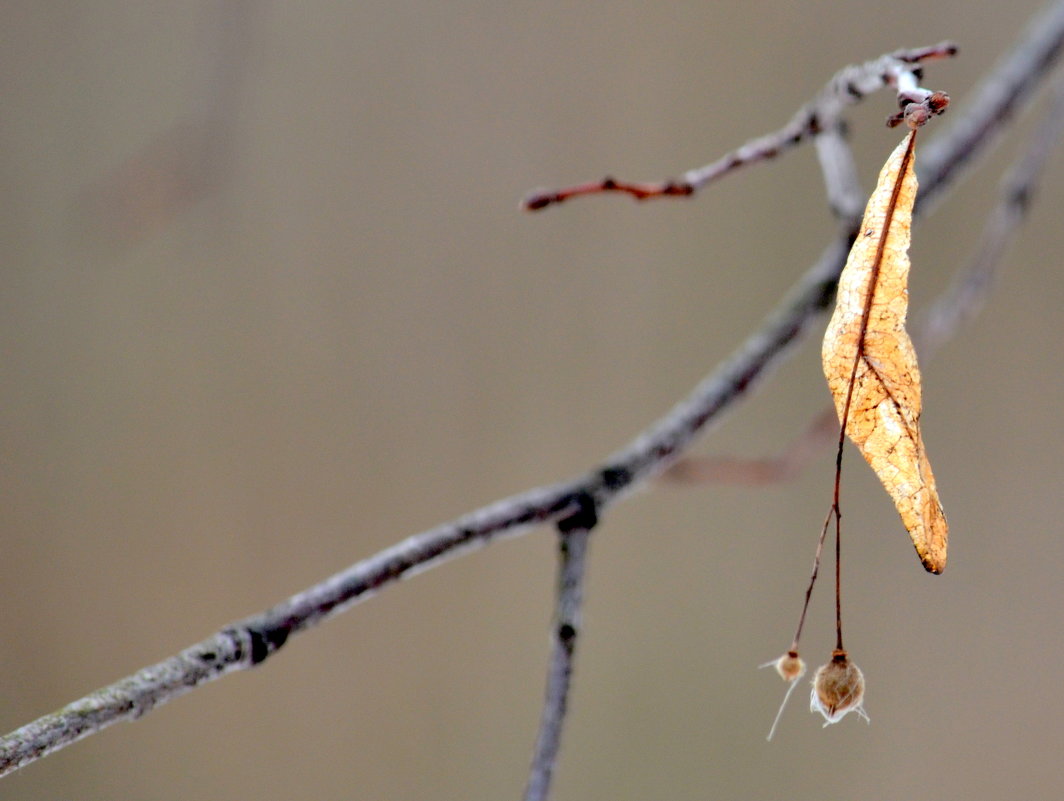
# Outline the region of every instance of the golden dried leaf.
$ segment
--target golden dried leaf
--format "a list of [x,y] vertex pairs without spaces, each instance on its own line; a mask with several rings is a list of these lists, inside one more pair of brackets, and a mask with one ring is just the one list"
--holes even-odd
[[926,570],[941,574],[946,562],[948,529],[920,432],[921,386],[915,352],[904,326],[908,305],[908,280],[911,215],[918,186],[913,168],[915,132],[909,134],[888,158],[865,212],[862,225],[839,281],[836,309],[825,334],[822,353],[824,372],[846,434],[856,444],[892,498]]

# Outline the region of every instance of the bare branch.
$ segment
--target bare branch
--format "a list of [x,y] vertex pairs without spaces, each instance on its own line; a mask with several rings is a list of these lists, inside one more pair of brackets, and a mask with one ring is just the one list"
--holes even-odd
[[134,719],[199,685],[229,673],[254,667],[284,645],[288,637],[353,606],[388,584],[448,560],[502,536],[514,536],[537,524],[562,521],[590,499],[598,511],[662,470],[689,445],[706,424],[750,390],[769,365],[777,362],[817,313],[828,303],[849,246],[848,239],[834,241],[769,319],[737,352],[670,412],[600,467],[579,479],[520,493],[407,539],[335,575],[259,615],[233,623],[214,636],[169,659],[141,671],[0,738],[0,777],[114,723]]
[[[353,606],[389,584],[499,538],[520,534],[534,525],[564,520],[592,501],[597,513],[635,487],[663,470],[690,445],[695,437],[747,392],[775,364],[830,301],[852,237],[850,229],[837,237],[756,332],[725,362],[697,386],[687,398],[600,466],[577,479],[523,492],[409,538],[338,573],[261,614],[231,624],[213,636],[172,657],[100,690],[0,738],[0,775],[4,775],[114,723],[132,719],[215,678],[260,664],[295,634]],[[1029,30],[1003,68],[1007,78],[992,75],[987,81],[996,91],[985,90],[956,125],[981,134],[943,138],[933,157],[925,157],[924,193],[934,193],[962,162],[969,160],[1001,121],[1001,115],[1020,105],[1059,52],[1064,36],[1064,6],[1059,6]],[[1014,88],[1016,99],[999,90],[1003,84]],[[1040,56],[1023,55],[1037,46]]]
[[952,56],[958,51],[950,41],[928,47],[896,51],[860,65],[848,66],[835,75],[814,99],[801,107],[784,127],[773,133],[752,140],[709,165],[687,171],[679,180],[643,183],[620,181],[610,177],[560,190],[535,190],[522,201],[522,208],[533,212],[578,196],[611,192],[627,193],[638,200],[667,196],[689,196],[714,181],[744,166],[769,159],[795,146],[808,136],[836,126],[844,109],[885,86],[896,87],[900,105],[925,98],[931,92],[919,88],[917,72],[913,65],[925,60]]
[[547,684],[540,726],[525,794],[525,801],[546,801],[560,747],[562,729],[567,708],[573,668],[575,647],[581,628],[581,612],[587,548],[590,533],[597,520],[593,502],[587,499],[583,513],[578,513],[559,525],[560,567],[552,650],[548,669]]

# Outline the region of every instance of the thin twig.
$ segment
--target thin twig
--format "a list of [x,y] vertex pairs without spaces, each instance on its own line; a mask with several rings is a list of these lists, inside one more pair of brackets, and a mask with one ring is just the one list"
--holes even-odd
[[847,66],[834,76],[813,100],[803,105],[784,127],[775,132],[752,140],[708,165],[686,171],[680,179],[643,183],[622,181],[609,177],[600,180],[558,190],[534,190],[521,203],[525,210],[536,211],[578,196],[611,192],[627,193],[638,200],[669,196],[688,196],[741,167],[770,159],[797,145],[807,137],[836,127],[844,109],[885,86],[896,87],[900,105],[924,98],[929,92],[918,87],[918,62],[952,56],[958,51],[950,41],[928,47],[896,51],[863,64]]
[[685,485],[731,484],[736,485],[759,486],[782,483],[798,477],[812,461],[827,451],[830,445],[836,441],[838,430],[838,417],[834,404],[826,404],[821,412],[808,425],[805,430],[776,455],[757,458],[745,458],[730,456],[689,456],[674,462],[662,475],[662,481]]
[[573,668],[575,647],[581,628],[581,612],[588,539],[596,520],[593,505],[589,502],[585,511],[590,515],[591,520],[579,520],[579,516],[574,516],[572,523],[560,527],[559,538],[560,562],[552,651],[548,669],[546,690],[540,726],[524,797],[525,801],[546,801],[560,748],[562,730],[567,708]]
[[[142,670],[0,738],[0,777],[115,723],[136,718],[210,680],[260,664],[295,634],[357,604],[391,583],[505,536],[515,536],[538,524],[559,521],[578,510],[580,497],[592,498],[599,511],[665,468],[713,421],[782,358],[815,316],[827,307],[849,248],[852,231],[837,237],[756,332],[683,401],[608,460],[606,464],[577,479],[523,492],[407,539],[340,572],[263,613],[234,623],[177,655]],[[1009,64],[1008,84],[1025,99],[1052,61],[1044,51],[1059,52],[1064,36],[1064,8],[1042,20],[1051,27],[1032,30],[1016,46]],[[931,191],[962,161],[981,149],[982,139],[954,137],[927,159],[928,175],[922,179],[925,192]],[[999,115],[1003,105],[1014,106],[1009,97],[988,93],[989,105],[968,108],[964,124],[987,135],[1004,122]],[[1031,39],[1041,44],[1035,58],[1030,56]],[[986,83],[1001,84],[1003,80],[992,74]]]

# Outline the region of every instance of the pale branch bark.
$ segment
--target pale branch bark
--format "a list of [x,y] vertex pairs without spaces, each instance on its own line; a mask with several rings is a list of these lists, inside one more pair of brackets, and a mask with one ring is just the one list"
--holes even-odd
[[559,526],[559,575],[555,617],[552,635],[552,649],[547,674],[547,683],[540,725],[524,796],[525,801],[544,801],[548,798],[551,783],[560,748],[564,719],[567,711],[576,644],[580,633],[584,578],[586,569],[587,549],[591,531],[597,522],[597,513],[592,505],[587,503],[583,520],[579,515],[572,516],[570,524]]
[[829,207],[836,218],[850,227],[856,227],[860,222],[866,199],[866,195],[861,188],[852,151],[846,140],[844,126],[840,121],[821,130],[813,139],[824,182]]
[[[854,231],[850,227],[839,234],[756,332],[729,358],[668,413],[598,467],[575,479],[523,492],[402,541],[346,569],[258,615],[232,623],[214,635],[176,655],[99,690],[0,738],[0,775],[4,775],[117,722],[134,719],[208,681],[261,664],[293,635],[355,605],[389,584],[504,536],[513,536],[550,521],[564,528],[567,520],[586,513],[589,503],[599,515],[606,507],[668,466],[701,432],[766,374],[830,301]],[[1023,103],[1059,53],[1064,37],[1064,7],[1062,3],[1031,28],[1002,68],[1004,75],[990,74],[978,102],[955,116],[955,126],[978,135],[950,135],[924,160],[923,191],[932,193],[983,149],[984,144],[1013,110]],[[1000,90],[1010,86],[1015,98]]]
[[604,179],[558,190],[535,190],[522,201],[522,208],[533,212],[575,197],[608,192],[621,192],[642,200],[659,197],[692,195],[709,184],[742,167],[770,159],[798,145],[806,138],[836,127],[845,108],[862,100],[870,94],[888,86],[896,88],[900,107],[913,100],[924,100],[930,92],[919,87],[919,62],[956,55],[956,48],[951,42],[943,42],[933,46],[897,51],[859,65],[847,66],[835,75],[814,99],[802,106],[782,128],[775,132],[752,140],[708,165],[685,172],[680,179],[643,183],[623,181],[608,177]]

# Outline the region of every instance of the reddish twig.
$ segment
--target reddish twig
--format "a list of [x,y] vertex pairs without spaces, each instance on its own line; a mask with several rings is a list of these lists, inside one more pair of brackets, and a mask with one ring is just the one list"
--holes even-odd
[[522,201],[522,208],[533,212],[578,196],[618,192],[627,194],[638,200],[670,196],[689,196],[714,181],[743,166],[772,158],[808,137],[836,125],[844,108],[858,102],[871,93],[887,86],[896,88],[901,108],[912,102],[924,100],[931,92],[918,86],[920,71],[915,65],[926,60],[953,56],[957,51],[956,46],[948,41],[933,46],[896,51],[860,65],[848,66],[835,75],[814,99],[801,107],[788,123],[776,132],[754,139],[712,163],[686,172],[680,179],[646,183],[623,181],[610,177],[557,190],[535,190]]

